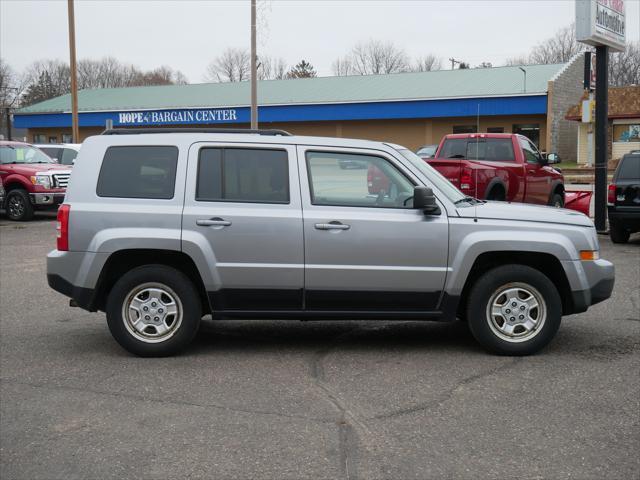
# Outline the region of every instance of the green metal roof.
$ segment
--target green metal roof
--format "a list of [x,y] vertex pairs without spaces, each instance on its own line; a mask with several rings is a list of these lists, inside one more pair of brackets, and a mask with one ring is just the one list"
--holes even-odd
[[[259,81],[258,92],[260,105],[312,104],[420,100],[444,98],[523,95],[524,75],[518,66],[503,67],[359,76],[325,77],[300,79]],[[240,82],[117,88],[110,89],[81,90],[78,94],[80,111],[97,111],[246,106],[250,103],[250,82]],[[526,71],[526,94],[546,94],[547,83],[565,64],[523,66]],[[67,112],[71,110],[71,96],[67,94],[20,109],[17,113],[38,113]]]

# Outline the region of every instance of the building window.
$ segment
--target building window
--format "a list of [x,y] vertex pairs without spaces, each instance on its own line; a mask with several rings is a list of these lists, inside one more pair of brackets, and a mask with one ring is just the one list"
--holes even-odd
[[539,124],[513,124],[513,133],[522,135],[530,139],[534,143],[536,147],[539,147],[540,133],[540,128]]
[[42,134],[35,134],[34,137],[34,143],[37,144],[42,144],[47,143],[47,139],[46,135]]
[[613,126],[613,142],[640,142],[640,124],[619,124]]
[[49,136],[48,139],[48,143],[53,144],[57,143],[57,137],[55,136]]
[[504,133],[504,127],[488,127],[487,129],[487,133]]
[[73,143],[72,135],[70,134],[62,134],[62,143]]
[[477,133],[477,130],[476,125],[461,125],[455,126],[454,124],[453,129],[453,134],[454,134]]

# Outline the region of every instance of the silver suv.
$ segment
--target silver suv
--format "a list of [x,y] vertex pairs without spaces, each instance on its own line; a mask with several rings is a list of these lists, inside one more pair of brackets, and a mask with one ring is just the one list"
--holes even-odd
[[599,258],[599,246],[593,223],[581,213],[556,208],[481,201],[465,196],[412,151],[397,145],[362,140],[293,136],[280,131],[221,131],[112,130],[84,141],[65,199],[58,213],[58,245],[48,256],[48,285],[71,298],[71,305],[105,313],[110,331],[123,348],[139,356],[173,355],[192,341],[205,314],[215,318],[331,320],[361,319],[466,321],[475,337],[489,352],[522,356],[541,350],[554,337],[563,315],[581,312],[610,296],[614,282],[614,265]]

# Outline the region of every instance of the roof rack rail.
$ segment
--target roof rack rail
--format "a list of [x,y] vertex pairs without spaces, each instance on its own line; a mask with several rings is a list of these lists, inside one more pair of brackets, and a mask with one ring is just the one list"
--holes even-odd
[[155,134],[168,133],[213,133],[236,134],[254,134],[272,136],[291,136],[292,134],[286,131],[278,129],[250,129],[228,128],[113,128],[102,131],[102,135],[124,135],[147,134],[151,133]]

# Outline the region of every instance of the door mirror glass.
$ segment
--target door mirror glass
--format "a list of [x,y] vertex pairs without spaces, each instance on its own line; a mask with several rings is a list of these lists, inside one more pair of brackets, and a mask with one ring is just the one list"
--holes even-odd
[[413,204],[414,208],[423,210],[425,214],[432,215],[439,215],[441,212],[431,188],[424,186],[414,186]]
[[561,161],[559,156],[555,153],[551,153],[547,155],[547,163],[550,164],[557,164]]

